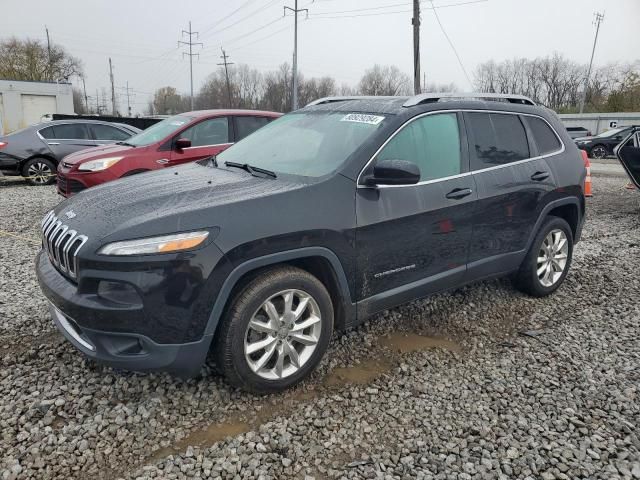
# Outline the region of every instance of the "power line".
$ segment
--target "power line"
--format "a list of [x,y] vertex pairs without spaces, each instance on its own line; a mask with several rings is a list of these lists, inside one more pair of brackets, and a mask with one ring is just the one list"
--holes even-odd
[[205,35],[215,27],[221,23],[222,23],[254,0],[247,0],[237,8],[227,15],[221,19],[215,22],[207,28],[203,30],[203,36]]
[[189,39],[189,42],[182,41],[178,41],[178,45],[182,44],[189,46],[189,53],[183,52],[183,57],[188,54],[190,65],[190,93],[191,97],[190,100],[191,110],[195,109],[194,108],[193,79],[193,56],[200,56],[191,52],[194,45],[198,45],[203,46],[203,44],[199,42],[193,42],[193,36],[198,37],[198,32],[192,32],[191,21],[189,21],[189,31],[182,30],[182,35],[188,35]]
[[441,22],[436,8],[433,4],[433,0],[431,0],[432,8],[433,12],[442,32],[447,40],[453,51],[464,74],[471,88],[473,88],[472,82],[453,43],[444,28]]
[[224,65],[226,80],[228,99],[229,104],[229,108],[232,108],[232,100],[230,82],[229,80],[228,65],[233,65],[233,63],[227,61],[228,56],[223,48],[222,50],[221,48],[222,54],[223,55],[219,58],[223,58],[223,63],[216,64],[220,66]]
[[594,24],[596,25],[596,29],[592,51],[589,65],[585,81],[584,89],[580,104],[579,113],[583,113],[586,98],[590,75],[592,68],[593,61],[601,22],[604,20],[604,13],[595,12]]
[[414,75],[414,94],[418,95],[421,91],[420,84],[420,23],[421,25],[420,16],[420,4],[419,0],[413,0],[413,16],[412,20],[413,30]]
[[[371,13],[367,13],[348,15],[337,15],[341,13],[346,13],[371,10],[383,8],[390,8],[392,5],[384,7],[373,7],[362,9],[356,9],[349,11],[327,12],[321,12],[309,15],[311,19],[332,19],[349,18],[364,17],[386,15],[405,13],[409,13],[413,12],[413,9],[408,9]],[[427,7],[424,8],[427,10],[431,10],[468,5],[486,2],[490,0],[470,0],[470,1]],[[401,4],[394,4],[393,6],[407,5],[412,5],[412,3],[405,3]],[[419,2],[423,5],[427,0]]]
[[257,9],[246,16],[241,18],[233,23],[230,24],[216,31],[207,33],[207,36],[214,35],[229,29],[230,28],[253,16],[263,10],[274,4],[277,0],[271,0],[270,2]]
[[298,10],[298,0],[295,0],[294,4],[294,8],[287,6],[284,7],[284,14],[288,9],[294,13],[294,50],[293,54],[292,81],[292,110],[297,110],[298,106],[298,92],[297,63],[298,49],[297,45],[298,41],[298,13],[304,11],[308,14],[308,9],[304,8]]

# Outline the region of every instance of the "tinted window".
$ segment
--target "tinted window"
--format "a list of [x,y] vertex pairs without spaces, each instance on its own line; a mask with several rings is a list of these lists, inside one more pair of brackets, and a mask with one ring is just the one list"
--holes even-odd
[[44,138],[47,139],[51,139],[55,138],[55,133],[54,135],[53,127],[49,127],[39,130],[40,135]]
[[539,155],[543,155],[557,151],[561,148],[561,144],[557,137],[548,124],[540,118],[526,116],[528,117],[524,117],[528,123],[530,129],[535,143],[537,147]]
[[95,124],[90,127],[96,140],[109,140],[120,141],[125,140],[131,136],[131,135],[117,128],[111,126],[99,124]]
[[466,113],[465,116],[470,134],[470,148],[473,169],[480,169],[526,159],[530,157],[527,139],[524,127],[518,115],[509,114],[479,113]]
[[89,135],[85,124],[62,124],[53,126],[54,132],[54,137],[51,138],[60,139],[89,139]]
[[409,161],[418,165],[421,173],[421,181],[430,180],[451,176],[461,173],[461,158],[459,128],[456,113],[428,115],[411,122],[396,134],[377,156],[377,160],[389,160],[396,159]]
[[229,138],[228,117],[218,117],[203,121],[184,131],[179,137],[191,139],[192,147],[213,145],[229,143]]
[[255,131],[268,123],[269,119],[265,117],[239,116],[236,119],[236,125],[237,129],[236,136],[236,142],[244,138]]

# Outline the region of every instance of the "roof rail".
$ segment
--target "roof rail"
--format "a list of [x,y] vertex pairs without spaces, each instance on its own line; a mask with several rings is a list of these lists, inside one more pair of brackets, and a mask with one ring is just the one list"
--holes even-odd
[[474,99],[496,101],[504,100],[510,103],[514,103],[528,105],[536,105],[536,103],[528,97],[522,95],[514,94],[484,93],[480,92],[458,93],[451,92],[453,93],[425,93],[416,95],[408,99],[403,105],[403,107],[410,107],[428,103],[434,103],[439,101],[449,99]]
[[306,105],[307,107],[310,106],[326,104],[330,103],[346,101],[355,100],[369,100],[392,99],[396,99],[401,97],[391,96],[330,96],[315,100]]

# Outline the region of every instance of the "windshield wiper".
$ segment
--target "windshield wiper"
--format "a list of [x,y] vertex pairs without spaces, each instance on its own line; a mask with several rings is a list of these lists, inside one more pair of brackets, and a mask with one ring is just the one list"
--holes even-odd
[[273,178],[278,178],[275,172],[265,169],[259,167],[255,167],[246,163],[228,162],[228,161],[224,164],[229,167],[233,167],[240,168],[246,171],[252,175],[257,177],[256,173],[264,174]]

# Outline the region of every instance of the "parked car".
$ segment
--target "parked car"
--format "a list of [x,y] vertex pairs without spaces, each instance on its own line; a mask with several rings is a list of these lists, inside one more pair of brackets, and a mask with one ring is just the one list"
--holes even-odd
[[67,198],[87,188],[127,176],[198,160],[215,155],[282,114],[274,112],[247,110],[205,110],[184,113],[167,118],[149,127],[139,134],[115,145],[96,148],[68,156],[58,166],[58,192]]
[[489,100],[456,100],[457,95],[424,94],[411,97],[343,97],[323,99],[278,119],[212,159],[147,174],[144,182],[131,178],[91,189],[58,205],[42,219],[43,249],[38,256],[36,268],[41,288],[51,304],[52,317],[63,335],[87,356],[110,365],[133,370],[167,370],[182,375],[195,375],[211,351],[219,368],[232,384],[254,392],[276,392],[301,381],[317,366],[327,349],[333,330],[353,327],[374,313],[477,280],[513,274],[518,288],[536,297],[552,294],[562,283],[570,267],[574,245],[580,238],[585,210],[583,187],[586,171],[581,154],[554,113],[524,97],[493,94],[476,94]]
[[65,120],[63,121],[49,121],[31,126],[5,136],[0,136],[0,171],[5,175],[21,175],[27,178],[28,182],[34,185],[41,185],[52,184],[55,180],[56,168],[61,159],[67,155],[81,150],[125,140],[142,131],[126,124],[81,120]]
[[574,139],[584,137],[591,136],[592,134],[589,130],[583,127],[566,127],[567,131],[572,139]]
[[624,168],[635,187],[640,189],[640,127],[636,126],[631,129],[622,141],[614,150],[614,152]]
[[585,150],[590,157],[600,159],[604,158],[608,156],[614,155],[613,150],[629,133],[634,127],[632,126],[625,126],[612,129],[595,136],[576,138],[575,142],[578,148]]

